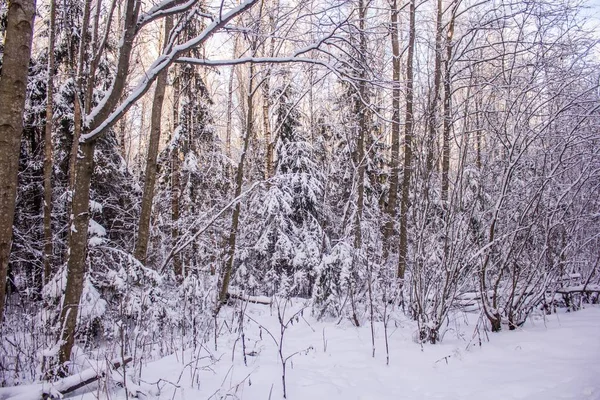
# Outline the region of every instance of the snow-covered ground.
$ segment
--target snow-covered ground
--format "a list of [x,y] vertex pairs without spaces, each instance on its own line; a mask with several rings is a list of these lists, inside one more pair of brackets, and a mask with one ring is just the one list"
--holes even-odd
[[[477,334],[471,344],[476,320],[467,326],[464,320],[457,320],[459,335],[454,331],[447,332],[443,344],[420,346],[413,341],[415,327],[407,321],[398,327],[390,327],[390,365],[386,366],[385,342],[382,323],[376,325],[375,358],[371,357],[372,350],[370,325],[355,328],[347,323],[317,323],[306,315],[306,322],[301,318],[287,329],[284,336],[283,357],[301,351],[289,360],[286,374],[287,394],[289,399],[472,399],[529,399],[600,399],[600,308],[591,307],[574,313],[560,313],[545,317],[532,318],[526,326],[517,332],[490,333],[488,342],[483,331],[481,348]],[[270,310],[268,306],[250,305],[246,313],[255,321],[245,321],[246,354],[248,366],[244,366],[239,335],[221,336],[216,352],[213,343],[206,344],[218,362],[214,365],[205,357],[197,364],[207,368],[196,377],[193,386],[190,380],[193,364],[184,369],[184,365],[193,360],[192,353],[185,354],[186,360],[174,355],[148,365],[143,372],[144,380],[151,382],[166,379],[175,384],[179,379],[179,390],[167,383],[163,388],[161,398],[188,399],[219,398],[229,394],[241,399],[282,399],[281,367],[275,342],[263,328],[261,341],[259,323],[280,340],[280,328],[275,309]],[[208,356],[207,349],[198,353],[201,357]],[[296,310],[286,313],[288,317]]]
[[[286,376],[288,399],[379,399],[509,400],[514,399],[540,400],[563,399],[600,399],[600,307],[590,307],[576,312],[534,317],[522,328],[515,332],[506,331],[494,334],[473,335],[477,319],[476,314],[462,315],[454,321],[441,344],[421,346],[412,341],[416,326],[405,320],[396,328],[393,321],[389,330],[390,363],[387,367],[383,326],[379,322],[375,327],[375,358],[371,356],[372,350],[370,325],[356,328],[344,321],[316,322],[307,310],[284,332],[283,357],[297,353],[288,360]],[[141,372],[148,398],[200,400],[226,398],[230,399],[263,400],[282,398],[281,365],[277,346],[267,330],[279,341],[281,336],[276,310],[263,305],[249,305],[244,332],[248,366],[244,365],[240,332],[229,332],[227,326],[223,324],[216,351],[214,341],[206,343],[200,348],[173,355],[147,364]],[[87,400],[98,398],[98,391],[72,396]],[[109,394],[110,399],[125,399],[123,388]],[[295,308],[285,313],[287,318],[299,309]],[[227,324],[231,326],[231,313]]]

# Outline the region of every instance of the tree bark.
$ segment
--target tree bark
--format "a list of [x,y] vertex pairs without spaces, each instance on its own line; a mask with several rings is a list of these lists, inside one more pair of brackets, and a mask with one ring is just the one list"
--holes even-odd
[[437,135],[437,111],[440,98],[440,94],[442,71],[442,39],[443,29],[442,25],[443,9],[442,0],[437,0],[436,34],[435,39],[434,75],[434,82],[433,93],[430,100],[427,123],[428,123],[428,135],[426,138],[426,178],[428,181],[433,169],[435,156],[434,153],[435,144],[438,140]]
[[[80,39],[78,51],[77,64],[77,69],[75,83],[74,117],[73,140],[71,150],[69,167],[70,181],[70,189],[74,190],[75,183],[76,165],[78,155],[79,141],[81,136],[83,113],[81,102],[81,97],[83,82],[83,77],[84,61],[87,43],[87,29],[89,24],[90,14],[90,4],[91,0],[85,0]],[[88,80],[94,79],[88,76]]]
[[404,152],[403,173],[402,192],[400,204],[400,228],[399,261],[397,275],[398,279],[403,282],[407,263],[408,247],[407,227],[408,221],[408,214],[410,191],[410,184],[412,172],[412,159],[413,103],[413,63],[415,43],[415,19],[416,9],[415,0],[411,0],[410,5],[409,36],[406,77],[407,82],[406,97],[405,127],[404,138]]
[[365,104],[367,95],[366,90],[365,76],[366,60],[366,49],[365,20],[366,8],[363,0],[359,0],[358,4],[359,20],[359,45],[360,53],[359,57],[362,64],[359,68],[361,77],[358,87],[360,98],[356,99],[356,111],[358,118],[358,133],[356,154],[357,172],[357,201],[354,230],[354,248],[359,250],[362,246],[362,233],[361,224],[364,205],[364,182],[366,161],[364,149],[365,145],[365,138],[368,129],[367,116],[367,105]]
[[35,12],[35,0],[12,0],[8,6],[2,70],[0,78],[0,324],[2,324],[6,293],[6,281],[11,245],[18,177],[18,169],[20,149],[20,144],[23,128],[23,116],[26,95],[28,68],[31,54],[34,16]]
[[70,359],[71,352],[74,342],[78,310],[84,282],[87,244],[87,235],[89,220],[89,193],[93,168],[93,158],[95,141],[84,143],[79,146],[80,154],[75,165],[75,188],[72,201],[69,246],[69,256],[67,264],[67,279],[60,319],[60,339],[62,343],[59,352],[59,359],[60,375],[65,375],[69,372],[63,367]]
[[[171,218],[172,222],[171,233],[171,238],[173,246],[175,246],[179,238],[179,231],[178,226],[180,213],[179,200],[180,194],[179,169],[179,149],[178,144],[175,144],[171,156]],[[174,129],[178,128],[179,122],[180,78],[176,78],[174,85],[174,104],[173,111]],[[180,253],[173,256],[173,270],[177,279],[181,279],[183,274],[181,257]]]
[[[69,244],[69,255],[67,263],[67,279],[63,304],[59,321],[61,346],[59,350],[59,374],[64,375],[68,372],[64,366],[70,359],[71,352],[74,342],[79,302],[82,293],[85,275],[87,240],[89,217],[89,195],[94,159],[95,139],[84,142],[75,142],[73,153],[75,157],[71,159],[73,163],[72,178],[72,199]],[[89,129],[94,130],[102,121],[108,117],[117,104],[123,92],[128,74],[133,44],[136,32],[137,20],[140,4],[134,0],[128,0],[126,6],[123,40],[118,59],[116,73],[111,91]],[[80,54],[78,69],[79,71],[85,52],[85,48]],[[87,84],[92,86],[95,78],[88,75]],[[85,108],[89,110],[90,104],[86,104]]]
[[399,175],[399,159],[400,137],[400,98],[401,94],[400,85],[400,58],[398,9],[397,0],[392,0],[390,5],[391,23],[392,66],[392,78],[393,82],[392,97],[391,149],[390,170],[391,169],[388,199],[386,212],[388,215],[384,231],[384,259],[388,258],[390,248],[392,248],[392,239],[394,236],[394,227],[395,223],[398,193]]
[[[157,169],[157,161],[161,132],[161,127],[162,111],[167,81],[167,77],[168,69],[166,68],[158,76],[152,105],[150,135],[146,160],[145,177],[140,217],[138,227],[138,235],[134,255],[140,262],[145,263],[147,254],[148,244],[150,233],[150,224],[156,179]],[[165,21],[164,32],[164,39],[166,45],[168,36],[173,24],[172,17],[168,16]]]
[[449,24],[446,41],[446,57],[444,62],[445,66],[444,89],[444,116],[443,135],[442,158],[442,185],[441,198],[443,203],[448,199],[449,183],[450,155],[450,131],[452,126],[451,105],[451,99],[452,95],[451,90],[451,61],[453,46],[452,40],[453,38],[456,9],[455,5]]
[[[253,87],[254,71],[254,66],[251,62],[249,65],[249,80],[247,94],[247,105],[246,128],[242,151],[238,165],[236,176],[236,183],[234,198],[238,198],[241,194],[244,176],[244,168],[245,160],[252,135],[254,129],[253,124],[254,103],[253,98],[254,91]],[[229,252],[225,267],[222,276],[221,286],[215,311],[215,315],[217,315],[222,305],[227,302],[229,285],[233,268],[238,227],[241,210],[241,202],[237,201],[232,216],[232,220],[228,242]]]
[[[262,106],[263,110],[263,125],[266,149],[265,172],[265,178],[268,179],[274,176],[274,154],[275,138],[272,136],[270,120],[269,118],[271,101],[270,100],[270,87],[271,67],[268,65],[266,69],[264,81],[262,88],[263,104]],[[273,13],[269,13],[269,21],[271,38],[269,42],[269,51],[267,55],[269,57],[274,57],[274,52],[275,40],[273,35],[274,33],[275,25]]]
[[53,243],[52,240],[51,215],[52,211],[52,181],[53,159],[52,133],[53,127],[53,99],[54,71],[55,57],[54,53],[55,35],[55,19],[56,15],[55,6],[55,0],[50,0],[50,13],[49,28],[48,51],[48,67],[47,88],[46,119],[44,145],[44,198],[43,215],[44,237],[44,273],[43,280],[44,284],[48,283],[52,272]]
[[[231,140],[233,112],[233,84],[236,70],[236,66],[232,65],[230,70],[230,74],[228,84],[227,112],[226,119],[226,156],[231,159]],[[238,38],[236,37],[233,44],[233,58],[237,57]]]

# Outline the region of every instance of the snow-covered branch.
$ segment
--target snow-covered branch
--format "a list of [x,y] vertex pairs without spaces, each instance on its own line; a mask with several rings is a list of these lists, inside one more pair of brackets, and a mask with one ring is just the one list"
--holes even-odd
[[[216,19],[210,24],[197,36],[181,44],[173,46],[168,53],[163,54],[156,59],[147,72],[139,81],[132,92],[128,95],[124,101],[101,122],[94,124],[95,120],[106,105],[104,99],[92,111],[85,121],[85,126],[95,126],[95,128],[90,132],[81,136],[80,142],[85,142],[96,138],[104,131],[112,126],[126,113],[128,109],[148,91],[153,83],[164,69],[169,67],[179,56],[190,49],[198,46],[203,43],[214,34],[221,29],[226,26],[229,21],[252,7],[259,0],[246,0],[238,6],[225,13],[221,19]],[[109,90],[105,97],[108,98],[111,94]]]
[[180,0],[166,0],[153,7],[149,10],[138,17],[137,28],[139,30],[144,26],[153,21],[159,18],[184,12],[188,10],[197,3],[197,0],[190,0],[183,2]]

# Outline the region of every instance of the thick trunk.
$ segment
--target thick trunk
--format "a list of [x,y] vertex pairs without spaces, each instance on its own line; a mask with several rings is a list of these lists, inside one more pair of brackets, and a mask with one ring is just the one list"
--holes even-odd
[[[146,160],[145,177],[140,217],[138,227],[138,236],[134,253],[134,257],[145,264],[149,238],[150,224],[157,170],[157,161],[161,132],[161,127],[162,111],[167,80],[167,75],[168,69],[164,69],[159,75],[157,79],[152,106],[150,135]],[[167,17],[165,21],[164,33],[165,43],[172,28],[172,17]]]
[[396,0],[392,0],[391,5],[391,25],[392,63],[392,77],[393,81],[392,98],[391,148],[389,193],[386,212],[389,216],[385,226],[384,235],[384,258],[387,259],[389,252],[392,247],[392,239],[394,236],[394,228],[396,216],[399,178],[399,158],[400,136],[400,98],[401,94],[400,83],[400,55],[398,9]]
[[412,145],[413,115],[413,63],[415,43],[415,0],[411,0],[410,6],[409,35],[406,76],[406,105],[405,122],[404,145],[404,153],[403,174],[402,191],[400,205],[400,228],[399,261],[397,275],[400,281],[403,281],[407,264],[408,246],[407,226],[408,222],[408,214],[410,190],[409,191],[412,172]]
[[35,10],[35,0],[12,0],[8,7],[3,64],[0,79],[0,325],[2,321],[6,292],[6,279],[12,240],[12,233],[16,196],[21,135],[23,130],[23,114],[26,96],[28,68],[31,52],[33,25]]
[[52,141],[53,119],[53,100],[54,68],[55,18],[55,0],[50,0],[50,14],[49,29],[48,52],[48,69],[47,88],[46,121],[44,143],[44,164],[43,168],[44,178],[44,197],[43,216],[44,238],[44,285],[49,281],[52,270],[53,244],[52,241],[51,216],[52,210],[52,178],[53,160]]

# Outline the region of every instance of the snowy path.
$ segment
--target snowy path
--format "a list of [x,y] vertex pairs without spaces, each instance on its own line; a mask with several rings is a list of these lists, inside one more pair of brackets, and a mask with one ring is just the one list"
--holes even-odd
[[[377,327],[376,358],[371,357],[371,339],[369,327],[356,328],[310,321],[310,327],[301,320],[289,328],[285,338],[284,355],[313,346],[307,353],[295,356],[288,368],[287,382],[288,400],[381,399],[505,400],[600,399],[600,308],[589,308],[575,313],[550,316],[545,322],[541,319],[531,321],[521,331],[490,334],[491,342],[484,342],[482,347],[475,345],[466,350],[467,342],[473,332],[473,324],[460,327],[466,339],[459,339],[450,331],[441,345],[420,347],[412,341],[413,325],[397,328],[390,339],[391,363],[386,367],[382,326]],[[165,386],[159,398],[193,400],[225,398],[227,394],[246,400],[281,399],[281,369],[272,339],[263,331],[261,340],[255,323],[246,328],[247,351],[256,351],[258,356],[248,356],[248,368],[243,365],[239,340],[232,352],[236,336],[221,337],[218,351],[213,354],[222,360],[211,367],[213,371],[202,371],[192,387],[189,366],[184,372],[180,381],[181,388],[174,391],[170,385]],[[144,380],[153,381],[164,378],[174,382],[179,379],[183,366],[173,355],[145,366]],[[274,333],[279,331],[276,318],[269,315],[267,306],[252,306],[251,316]],[[328,347],[324,352],[323,328]],[[192,359],[191,354],[186,354],[186,363]],[[207,365],[206,359],[202,359],[199,365]],[[231,362],[233,352],[236,361]]]

